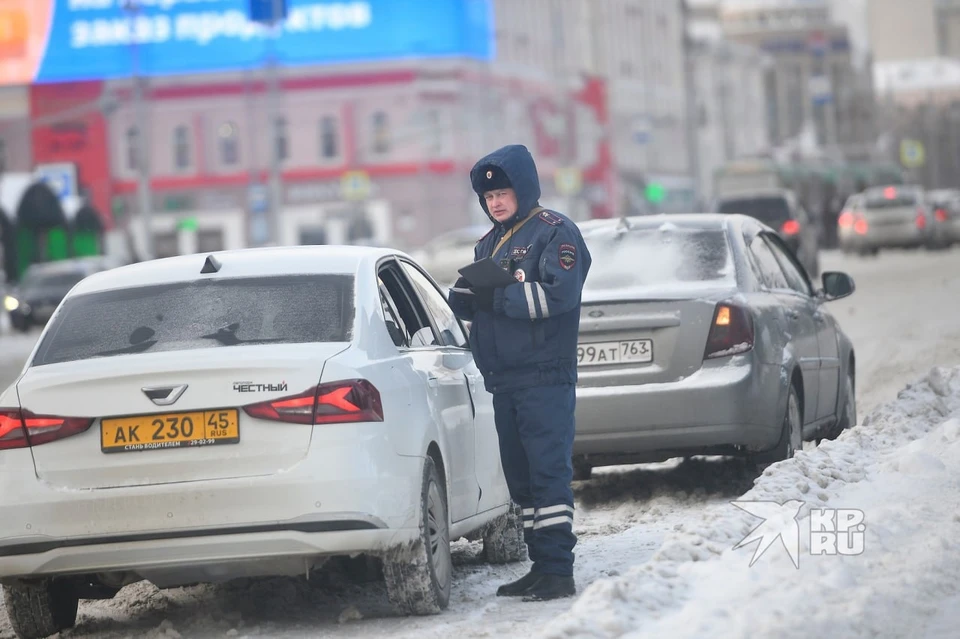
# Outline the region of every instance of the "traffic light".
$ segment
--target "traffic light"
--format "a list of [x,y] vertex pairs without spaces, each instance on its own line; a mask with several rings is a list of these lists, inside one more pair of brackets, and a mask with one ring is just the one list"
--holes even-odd
[[666,198],[667,194],[667,190],[664,185],[656,182],[648,182],[645,187],[644,192],[645,199],[652,204],[661,204]]

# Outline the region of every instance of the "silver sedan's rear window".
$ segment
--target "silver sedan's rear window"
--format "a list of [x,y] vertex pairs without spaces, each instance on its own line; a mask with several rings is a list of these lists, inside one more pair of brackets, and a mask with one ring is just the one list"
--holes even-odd
[[626,231],[605,231],[584,236],[593,259],[584,290],[601,291],[620,289],[675,290],[690,287],[715,286],[736,286],[735,268],[724,230],[684,227],[668,223],[660,227],[651,227]]
[[116,355],[260,344],[282,344],[350,341],[354,311],[354,278],[350,275],[316,275],[216,279],[119,289],[69,297],[52,320],[32,362],[34,366]]
[[898,189],[891,187],[881,190],[868,190],[865,194],[865,208],[870,209],[882,209],[899,208],[916,206],[918,203],[918,195],[916,191],[907,189]]

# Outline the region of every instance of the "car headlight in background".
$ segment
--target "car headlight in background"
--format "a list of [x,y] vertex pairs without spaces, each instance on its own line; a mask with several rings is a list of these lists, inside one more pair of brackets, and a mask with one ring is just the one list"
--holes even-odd
[[15,311],[20,307],[20,303],[17,299],[9,295],[4,297],[4,307],[6,311],[11,312]]

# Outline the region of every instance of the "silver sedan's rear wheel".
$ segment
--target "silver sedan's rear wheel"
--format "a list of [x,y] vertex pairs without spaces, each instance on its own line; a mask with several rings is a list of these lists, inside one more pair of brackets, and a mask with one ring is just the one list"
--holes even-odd
[[789,392],[784,418],[782,424],[780,440],[775,448],[753,456],[752,460],[759,465],[765,465],[792,458],[797,451],[802,450],[802,416],[800,405],[799,394],[795,386],[791,385]]
[[424,466],[421,499],[421,536],[413,546],[393,553],[384,559],[383,567],[388,596],[392,604],[402,613],[421,615],[436,614],[448,606],[452,582],[452,561],[445,489],[433,460],[427,456]]

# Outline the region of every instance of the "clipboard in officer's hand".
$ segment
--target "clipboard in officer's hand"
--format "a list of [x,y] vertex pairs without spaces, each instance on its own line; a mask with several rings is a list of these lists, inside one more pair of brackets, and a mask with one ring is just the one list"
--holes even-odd
[[505,287],[518,281],[505,270],[499,266],[499,264],[491,258],[486,258],[461,268],[457,270],[472,287],[497,288]]

